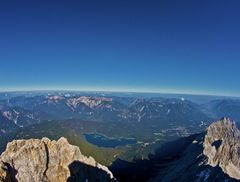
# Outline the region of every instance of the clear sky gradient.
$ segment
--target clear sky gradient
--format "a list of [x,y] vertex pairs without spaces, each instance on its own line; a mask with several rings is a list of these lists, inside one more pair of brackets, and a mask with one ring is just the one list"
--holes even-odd
[[179,92],[224,95],[240,95],[240,0],[160,0],[156,1],[150,0],[100,0],[77,0],[56,1],[44,0],[7,0],[0,2],[0,90],[62,89],[81,90],[107,90],[161,92]]

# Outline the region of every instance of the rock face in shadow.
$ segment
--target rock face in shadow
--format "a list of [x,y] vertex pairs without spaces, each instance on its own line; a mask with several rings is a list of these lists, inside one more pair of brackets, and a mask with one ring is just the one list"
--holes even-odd
[[183,138],[163,144],[161,147],[156,150],[154,154],[149,154],[148,159],[143,160],[141,159],[135,159],[131,162],[126,161],[119,159],[113,162],[110,168],[114,175],[119,181],[124,182],[145,182],[152,178],[154,178],[157,176],[162,176],[167,171],[165,171],[168,166],[175,161],[179,160],[182,151],[184,151],[192,142],[197,136],[198,135],[191,135],[191,136]]
[[57,141],[51,141],[47,138],[43,138],[42,140],[35,139],[25,140],[17,140],[12,142],[7,145],[7,149],[2,154],[0,157],[0,181],[23,182],[61,182],[90,181],[115,181],[115,180],[112,174],[108,169],[108,168],[98,163],[91,157],[86,157],[82,155],[80,149],[77,147],[69,144],[65,138],[61,138]]
[[84,181],[93,182],[105,182],[114,181],[113,179],[109,180],[109,173],[108,173],[105,171],[96,167],[90,166],[83,163],[79,161],[73,161],[69,166],[70,173],[70,177],[68,177],[67,182],[82,182],[80,181],[86,182]]

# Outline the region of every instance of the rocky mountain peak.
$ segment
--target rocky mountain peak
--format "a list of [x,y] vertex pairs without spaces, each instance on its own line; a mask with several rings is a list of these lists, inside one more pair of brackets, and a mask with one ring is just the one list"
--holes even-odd
[[204,149],[203,153],[207,158],[209,166],[210,165],[213,167],[219,166],[223,171],[231,177],[235,179],[240,179],[240,132],[236,126],[235,122],[228,118],[224,118],[212,124],[208,127],[207,132],[205,136],[204,143]]
[[38,182],[42,181],[47,182],[61,182],[66,181],[70,182],[75,181],[115,181],[115,180],[112,174],[108,169],[108,168],[98,163],[91,157],[86,157],[83,155],[78,147],[71,145],[68,142],[65,138],[61,138],[57,141],[52,141],[47,138],[42,138],[44,139],[15,140],[9,143],[8,144],[6,149],[0,157],[0,181],[4,181],[33,182]]
[[[160,171],[158,176],[151,181],[162,181],[167,182],[178,181],[182,182],[189,181],[194,181],[198,182],[203,181],[207,182],[218,181],[223,182],[227,181],[231,182],[240,181],[240,131],[237,127],[234,121],[228,118],[223,118],[218,121],[212,123],[206,130],[206,131],[195,135],[177,140],[177,145],[174,143],[169,145],[171,146],[167,154],[168,157],[178,157],[173,162],[171,161],[165,171],[162,172]],[[177,154],[169,155],[170,152],[175,152],[180,148],[182,148]]]

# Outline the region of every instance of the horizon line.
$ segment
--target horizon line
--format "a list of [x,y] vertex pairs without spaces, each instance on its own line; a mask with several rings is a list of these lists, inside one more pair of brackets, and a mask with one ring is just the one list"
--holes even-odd
[[240,97],[239,95],[227,94],[222,94],[218,93],[216,94],[210,93],[192,92],[187,92],[175,91],[177,92],[169,91],[157,91],[145,90],[147,91],[139,90],[140,91],[132,90],[114,90],[88,89],[62,89],[56,88],[58,89],[11,89],[1,90],[0,88],[0,93],[4,93],[19,92],[90,92],[109,93],[121,93],[146,94],[161,94],[180,95],[185,95],[202,96],[206,96],[225,97],[235,97],[239,98]]

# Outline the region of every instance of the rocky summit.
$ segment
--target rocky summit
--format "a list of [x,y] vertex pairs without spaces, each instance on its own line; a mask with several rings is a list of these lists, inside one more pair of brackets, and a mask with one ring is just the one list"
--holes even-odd
[[231,120],[228,118],[223,118],[223,119],[219,121],[214,123],[209,127],[208,127],[204,142],[204,149],[203,153],[207,156],[208,160],[208,164],[212,166],[213,167],[219,166],[222,170],[232,178],[240,180],[240,132],[236,126],[235,122]]
[[115,180],[112,174],[108,169],[108,168],[98,163],[91,157],[87,157],[83,155],[78,147],[69,144],[65,138],[61,138],[57,141],[52,141],[47,138],[42,138],[44,139],[15,140],[9,143],[5,151],[0,157],[1,164],[0,171],[0,181],[5,182],[16,182],[14,181],[23,182],[59,182],[90,181],[88,182],[95,181],[115,181]]
[[[179,155],[179,159],[175,161],[163,172],[151,181],[162,181],[167,182],[178,181],[182,182],[189,181],[194,181],[199,182],[204,181],[208,182],[215,181],[240,181],[240,131],[236,126],[235,122],[228,118],[224,118],[220,120],[211,124],[206,130],[206,131],[195,136],[193,140],[189,144]],[[183,140],[188,140],[186,139],[180,139]]]

